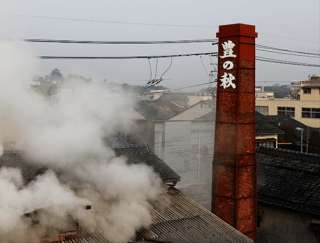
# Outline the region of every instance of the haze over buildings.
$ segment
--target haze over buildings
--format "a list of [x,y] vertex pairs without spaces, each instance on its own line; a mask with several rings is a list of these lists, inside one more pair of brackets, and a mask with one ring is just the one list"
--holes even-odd
[[148,0],[82,1],[3,0],[0,11],[0,140],[0,243],[70,243],[75,242],[98,243],[233,243],[270,242],[315,243],[320,240],[320,44],[320,2],[316,0],[305,2],[284,0],[280,1],[256,2],[249,0],[214,1],[176,0],[152,1]]

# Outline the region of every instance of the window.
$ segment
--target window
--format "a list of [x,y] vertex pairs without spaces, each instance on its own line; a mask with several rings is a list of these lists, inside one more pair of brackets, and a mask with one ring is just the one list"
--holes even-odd
[[306,94],[311,94],[311,88],[303,88],[303,93]]
[[264,115],[269,115],[269,107],[267,106],[256,106],[256,111]]
[[263,147],[272,148],[276,148],[276,140],[270,141],[272,140],[267,140],[261,139],[263,140],[256,140],[256,147]]
[[320,108],[302,108],[302,117],[307,118],[320,118]]
[[287,116],[294,117],[295,115],[295,108],[293,107],[278,107],[278,115],[281,116]]

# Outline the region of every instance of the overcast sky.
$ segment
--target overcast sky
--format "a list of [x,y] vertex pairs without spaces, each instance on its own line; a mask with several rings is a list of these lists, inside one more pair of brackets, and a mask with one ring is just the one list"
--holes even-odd
[[[286,48],[320,53],[320,0],[270,0],[266,1],[248,0],[227,0],[223,1],[209,0],[109,0],[19,0],[0,0],[1,4],[0,13],[0,39],[40,38],[90,40],[164,40],[214,38],[219,25],[242,22],[256,25],[259,36],[257,43]],[[144,84],[150,75],[147,60],[123,60],[119,61],[99,60],[94,61],[82,60],[57,61],[49,60],[42,60],[39,69],[40,74],[57,67],[65,73],[75,73],[95,78],[134,84]],[[185,52],[199,52],[216,51],[210,43],[202,44],[135,46],[103,46],[42,44],[30,43],[29,45],[40,55],[145,55],[171,54]],[[167,80],[162,83],[169,87],[181,87],[192,84],[207,82],[208,77],[199,57],[184,58],[174,59],[172,67],[166,76]],[[283,83],[306,78],[308,74],[320,73],[320,69],[306,67],[261,63],[257,63],[257,81],[282,81]],[[259,53],[260,56],[276,57],[280,59],[293,60],[320,64],[320,58],[298,58],[282,55],[277,57],[267,53]],[[170,60],[160,59],[158,69],[160,74],[163,71]],[[70,21],[62,18],[97,20],[98,21]],[[203,64],[208,67],[210,61],[208,57],[202,57]],[[127,22],[132,24],[109,23],[113,21],[118,22]],[[156,25],[133,24],[137,22]],[[187,25],[177,27],[166,25]]]

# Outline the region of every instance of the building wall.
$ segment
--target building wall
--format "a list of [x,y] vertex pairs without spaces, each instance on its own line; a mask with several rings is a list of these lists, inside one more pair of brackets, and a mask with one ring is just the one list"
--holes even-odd
[[[211,200],[211,175],[213,155],[214,137],[214,122],[173,121],[162,122],[155,124],[156,153],[161,157],[180,175],[182,180],[176,186],[187,195],[209,209]],[[315,243],[319,241],[315,233],[311,230],[310,225],[312,217],[289,210],[260,205],[259,215],[261,219],[258,231],[258,238],[257,243],[281,243],[285,242],[296,243]],[[272,138],[269,136],[261,136],[256,138],[261,141]]]
[[136,120],[132,128],[132,132],[133,131],[137,138],[139,138],[141,142],[148,145],[151,150],[155,149],[154,148],[154,144],[155,140],[154,135],[155,135],[154,128],[154,124],[152,121],[142,120]]
[[304,88],[306,88],[307,89],[308,87],[302,87],[299,91],[299,96],[301,101],[312,101],[310,102],[315,101],[320,102],[320,87],[318,88],[313,88],[309,87],[311,89],[311,93],[306,93],[304,92]]
[[177,187],[204,206],[210,209],[211,191],[211,172],[213,156],[214,126],[213,122],[174,121],[168,121],[166,122],[159,122],[155,124],[155,143],[154,150],[157,155],[161,158],[181,176],[181,180],[178,184]]
[[[181,180],[176,186],[187,195],[207,208],[210,209],[211,205],[211,199],[212,171],[215,124],[213,121],[178,121],[157,122],[154,127],[155,135],[154,152],[181,176]],[[277,142],[277,136],[266,135],[257,137],[259,143],[264,144],[267,142],[276,146]]]
[[211,96],[207,96],[209,95],[204,96],[195,95],[191,96],[188,96],[188,105],[191,106],[201,101],[204,101],[211,100],[214,98]]
[[215,105],[213,101],[209,101],[207,102],[200,102],[193,106],[183,112],[182,112],[174,117],[171,118],[170,121],[191,121],[204,115],[216,109],[212,107],[216,106]]
[[295,243],[318,243],[319,241],[316,236],[311,230],[310,225],[312,218],[306,215],[297,213],[289,210],[276,208],[268,206],[259,205],[260,211],[259,209],[260,219],[261,217],[260,225],[258,228],[258,243],[282,243],[286,242]]
[[295,114],[293,118],[302,123],[306,125],[311,127],[320,128],[320,118],[303,118],[302,115],[302,108],[320,108],[320,94],[318,98],[318,99],[311,98],[309,99],[304,98],[299,100],[293,99],[256,99],[256,106],[259,110],[259,107],[268,107],[268,114],[266,115],[277,115],[278,113],[278,107],[294,107],[295,109]]

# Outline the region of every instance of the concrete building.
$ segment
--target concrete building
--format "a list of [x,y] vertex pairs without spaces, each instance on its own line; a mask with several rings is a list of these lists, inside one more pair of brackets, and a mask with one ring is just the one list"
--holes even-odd
[[266,98],[270,99],[274,98],[274,92],[269,91],[265,91],[263,86],[261,87],[256,87],[255,90],[256,98]]
[[[279,138],[285,135],[279,123],[284,123],[283,119],[277,120],[256,113],[256,143],[258,147],[256,157],[258,168],[258,200],[259,204],[258,213],[258,242],[264,243],[271,242],[318,242],[320,229],[319,218],[319,196],[320,181],[316,178],[320,175],[319,170],[320,156],[292,151],[277,149]],[[167,162],[180,176],[181,181],[175,186],[186,195],[209,209],[212,196],[211,189],[214,136],[214,109],[214,104],[207,106],[200,103],[174,115],[165,120],[154,120],[154,150],[156,154]],[[204,112],[209,111],[202,116],[201,105]]]
[[207,101],[200,101],[166,120],[160,120],[154,121],[154,151],[157,155],[168,163],[181,177],[181,183],[177,186],[208,209],[211,206],[206,193],[207,188],[211,188],[211,177],[210,179],[213,150],[213,139],[214,135],[213,122],[209,123],[200,118],[216,109],[213,102]]
[[320,128],[320,76],[314,76],[316,75],[310,77],[310,79],[305,81],[301,81],[293,84],[293,89],[294,91],[293,98],[285,98],[261,97],[256,96],[256,110],[261,113],[265,115],[270,115],[289,116],[306,125],[312,127],[316,128]]
[[[178,188],[205,207],[210,209],[211,205],[211,192],[212,180],[211,176],[213,155],[215,124],[215,103],[212,99],[205,101],[200,101],[192,106],[188,106],[184,109],[177,109],[166,102],[158,102],[152,107],[158,111],[153,111],[154,115],[148,117],[146,122],[141,124],[139,131],[144,131],[137,135],[144,140],[154,152],[158,156],[167,162],[169,166],[175,170],[181,177]],[[278,147],[278,136],[284,132],[266,120],[265,116],[258,113],[256,115],[256,141],[258,146]],[[144,109],[150,110],[150,106],[143,105]]]

